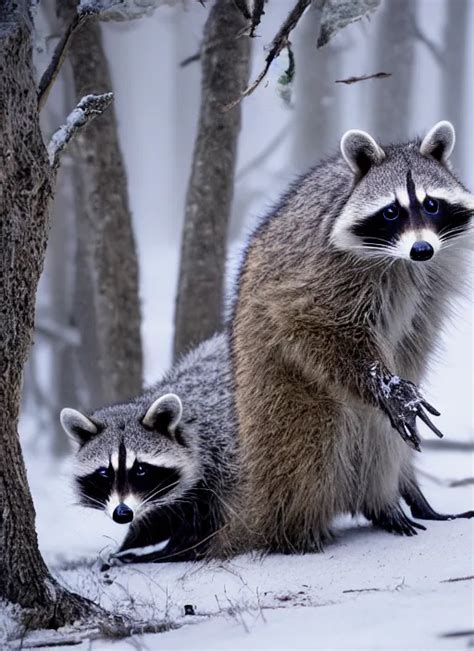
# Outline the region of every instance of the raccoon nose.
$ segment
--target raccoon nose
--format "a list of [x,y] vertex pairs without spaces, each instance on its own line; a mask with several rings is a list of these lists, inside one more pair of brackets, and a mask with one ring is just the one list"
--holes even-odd
[[123,524],[128,523],[132,521],[134,517],[133,510],[124,503],[120,503],[115,509],[112,516],[114,521],[118,523]]
[[425,261],[430,259],[434,254],[434,250],[432,246],[429,242],[423,240],[419,240],[414,243],[411,249],[410,254],[410,258],[415,261]]

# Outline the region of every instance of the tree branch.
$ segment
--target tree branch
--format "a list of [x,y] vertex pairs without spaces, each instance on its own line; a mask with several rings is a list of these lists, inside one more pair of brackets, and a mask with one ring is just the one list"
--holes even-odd
[[250,86],[248,86],[238,98],[223,108],[224,112],[234,108],[243,98],[252,94],[265,77],[274,59],[278,57],[283,49],[288,45],[288,38],[291,31],[295,28],[303,14],[310,4],[312,0],[298,0],[296,4],[287,17],[285,21],[276,35],[273,40],[268,54],[265,61],[265,67]]
[[438,64],[441,66],[444,64],[443,57],[441,50],[438,45],[423,32],[416,23],[413,27],[414,36],[427,47],[427,48],[431,53]]
[[234,2],[236,6],[242,14],[243,16],[246,20],[250,20],[251,19],[251,15],[248,6],[247,0],[234,0]]
[[259,24],[260,24],[262,15],[265,13],[264,8],[264,4],[265,0],[254,0],[254,3],[251,20],[251,25],[250,36],[253,37],[255,36],[255,31]]
[[59,165],[59,160],[62,152],[76,133],[92,120],[103,113],[111,103],[113,98],[113,93],[109,92],[104,94],[96,95],[91,94],[83,97],[75,108],[68,116],[65,124],[60,127],[53,135],[48,146],[48,153],[51,167],[55,171]]
[[391,77],[393,73],[380,72],[376,72],[378,73],[369,74],[358,76],[352,76],[345,79],[341,79],[335,80],[335,83],[341,83],[349,85],[363,81],[373,79],[383,79]]
[[38,107],[40,111],[45,103],[59,72],[67,54],[71,41],[73,35],[89,16],[97,15],[98,11],[91,9],[78,9],[56,47],[51,60],[48,66],[42,76],[38,88]]

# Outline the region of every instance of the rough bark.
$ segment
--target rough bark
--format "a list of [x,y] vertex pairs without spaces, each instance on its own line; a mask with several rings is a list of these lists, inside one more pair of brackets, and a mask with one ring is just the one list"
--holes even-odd
[[[248,36],[234,37],[247,23],[233,0],[217,0],[210,11],[205,27],[201,61],[202,67],[201,107],[191,175],[187,194],[175,319],[174,354],[175,358],[222,327],[223,295],[227,231],[232,202],[238,137],[241,119],[241,108],[237,106],[226,112],[221,109],[242,93],[248,83],[250,47]],[[207,49],[206,44],[217,41],[224,43],[221,47]]]
[[[76,207],[77,217],[76,287],[74,306],[74,321],[81,334],[81,346],[78,351],[77,364],[80,408],[91,409],[106,403],[120,402],[138,394],[142,386],[142,352],[140,331],[141,319],[140,310],[137,255],[128,200],[126,175],[118,138],[115,112],[112,106],[106,116],[97,118],[77,140],[74,147]],[[77,97],[110,90],[113,85],[102,43],[100,25],[92,17],[74,33],[69,51]],[[57,5],[61,15],[68,23],[77,4],[75,0],[61,0]]]
[[379,20],[376,40],[374,61],[376,61],[378,69],[393,75],[386,79],[379,83],[373,81],[371,87],[370,101],[374,135],[384,142],[405,141],[410,131],[412,102],[412,92],[415,68],[414,64],[415,50],[415,31],[417,8],[417,0],[390,0],[385,2],[381,10],[377,16]]
[[[442,59],[443,72],[442,83],[441,118],[452,121],[456,129],[457,138],[458,142],[464,144],[467,138],[465,116],[467,112],[465,107],[467,84],[466,66],[468,61],[469,7],[469,0],[457,0],[446,7],[446,21],[444,30],[443,49],[445,54]],[[453,159],[456,167],[462,167],[462,158],[466,148],[462,146],[454,148]]]
[[5,0],[0,7],[0,311],[0,597],[34,610],[30,625],[58,626],[90,611],[88,602],[64,590],[51,576],[39,552],[35,527],[35,512],[29,489],[17,430],[23,370],[31,343],[34,321],[36,291],[44,260],[49,224],[49,204],[52,193],[53,176],[42,139],[38,120],[36,88],[33,71],[32,58],[30,2]]

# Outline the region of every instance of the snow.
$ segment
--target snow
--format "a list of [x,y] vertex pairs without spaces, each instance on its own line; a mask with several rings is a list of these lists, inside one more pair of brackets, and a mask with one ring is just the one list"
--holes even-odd
[[[473,629],[474,582],[473,578],[474,521],[428,522],[426,530],[411,538],[394,535],[373,529],[364,519],[343,518],[337,523],[335,540],[324,553],[301,556],[241,556],[226,562],[151,564],[140,564],[112,567],[103,573],[100,569],[109,552],[117,548],[126,530],[97,511],[71,506],[72,495],[64,492],[66,466],[34,464],[29,458],[29,478],[35,499],[40,547],[55,575],[70,588],[88,596],[113,611],[130,613],[138,619],[163,621],[178,628],[164,633],[137,636],[145,649],[449,649],[466,648],[467,636],[444,638],[445,634]],[[474,456],[466,453],[426,451],[417,456],[420,470],[444,481],[474,476]],[[474,489],[473,484],[452,488],[426,480],[423,487],[430,502],[441,512],[460,512],[474,507]],[[131,641],[96,640],[74,647],[78,649],[129,651]],[[184,605],[193,605],[195,615],[184,616]]]

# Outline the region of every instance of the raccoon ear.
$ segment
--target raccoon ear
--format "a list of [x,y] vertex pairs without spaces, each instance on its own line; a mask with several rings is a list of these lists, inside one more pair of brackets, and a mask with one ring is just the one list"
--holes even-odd
[[421,155],[429,158],[433,158],[443,164],[447,164],[455,145],[455,130],[452,124],[448,121],[440,121],[432,127],[421,143],[420,150]]
[[154,401],[148,409],[142,420],[142,424],[146,427],[164,433],[173,434],[181,420],[183,411],[182,403],[179,397],[175,394],[170,393],[162,396]]
[[345,160],[353,172],[358,176],[364,176],[373,165],[377,165],[381,163],[385,157],[385,153],[372,137],[366,132],[359,130],[349,130],[343,135],[340,145],[342,155]]
[[60,421],[63,428],[66,433],[75,445],[81,447],[97,434],[99,431],[97,426],[87,417],[78,411],[70,408],[63,408],[60,414]]

